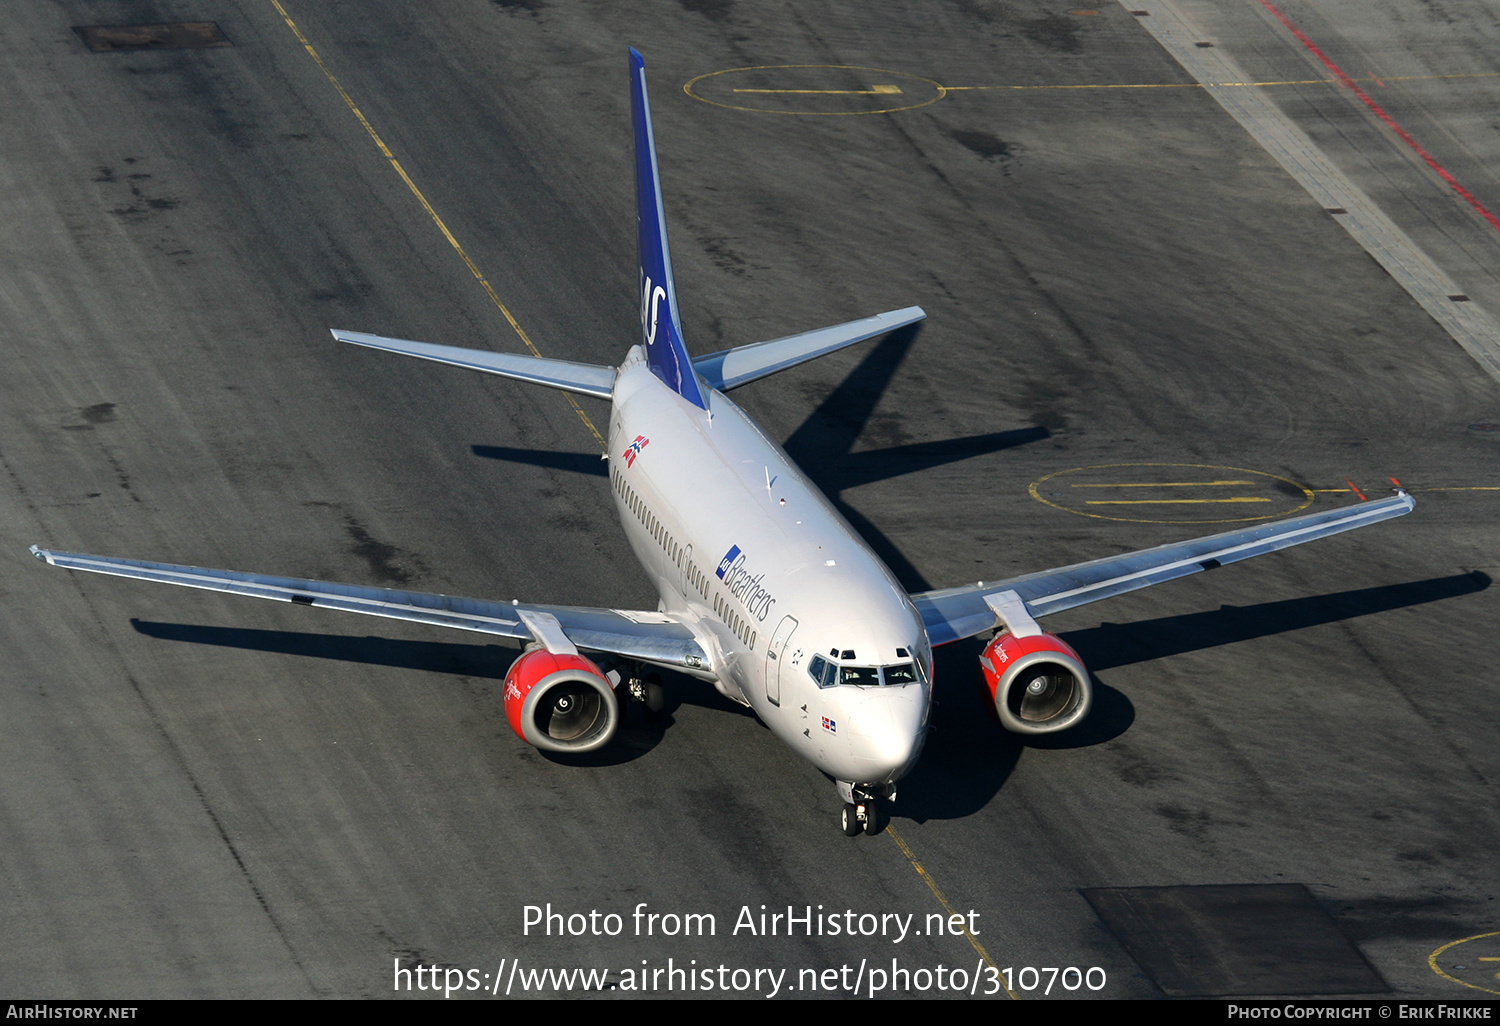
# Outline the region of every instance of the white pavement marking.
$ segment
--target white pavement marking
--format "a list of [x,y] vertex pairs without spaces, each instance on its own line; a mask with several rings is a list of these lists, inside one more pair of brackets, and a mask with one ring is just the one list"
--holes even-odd
[[1192,77],[1326,210],[1344,210],[1330,215],[1494,378],[1500,382],[1500,328],[1475,301],[1450,299],[1462,290],[1282,112],[1263,90],[1250,84],[1249,76],[1219,46],[1199,47],[1199,42],[1210,42],[1170,0],[1120,0],[1126,10],[1150,12],[1136,19]]

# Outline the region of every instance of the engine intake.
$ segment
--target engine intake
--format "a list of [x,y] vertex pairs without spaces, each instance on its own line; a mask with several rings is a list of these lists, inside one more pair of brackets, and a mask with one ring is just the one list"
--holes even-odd
[[1073,726],[1088,713],[1092,701],[1092,690],[1088,672],[1075,651],[1057,636],[1045,632],[1021,638],[1003,631],[985,648],[980,660],[985,680],[1002,724],[1011,731],[1027,734],[1051,733]]
[[578,754],[593,751],[606,745],[614,737],[620,722],[620,706],[611,683],[595,663],[578,654],[554,654],[541,647],[525,651],[510,668],[505,681],[504,701],[507,718],[514,732],[534,747],[547,751]]

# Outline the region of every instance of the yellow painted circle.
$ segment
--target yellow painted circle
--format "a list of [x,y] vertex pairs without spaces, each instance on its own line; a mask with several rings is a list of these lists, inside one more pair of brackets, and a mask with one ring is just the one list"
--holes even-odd
[[946,95],[946,89],[935,81],[906,73],[856,66],[822,65],[779,65],[728,69],[699,76],[684,84],[684,93],[705,103],[737,110],[809,116],[847,116],[887,113],[915,109],[935,103]]
[[[1429,967],[1438,975],[1452,982],[1474,989],[1494,994],[1500,994],[1500,934],[1500,932],[1491,932],[1457,940],[1438,948],[1428,958]],[[1462,973],[1465,978],[1453,975],[1438,965],[1438,958],[1452,949],[1479,941],[1460,955],[1449,954],[1448,959],[1453,964],[1454,971]],[[1457,964],[1463,964],[1466,968],[1456,969]],[[1469,980],[1480,980],[1486,985]]]
[[1229,523],[1275,519],[1305,510],[1315,499],[1309,488],[1281,476],[1247,469],[1214,465],[1159,463],[1134,463],[1080,467],[1047,475],[1030,484],[1028,491],[1035,500],[1071,513],[1106,520],[1151,523]]

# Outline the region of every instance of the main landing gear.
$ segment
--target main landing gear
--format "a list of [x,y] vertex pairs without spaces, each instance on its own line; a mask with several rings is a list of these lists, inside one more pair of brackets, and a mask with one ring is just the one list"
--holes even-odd
[[642,675],[637,671],[629,676],[627,683],[627,691],[631,699],[640,703],[645,707],[648,718],[654,719],[660,715],[664,707],[664,693],[659,674],[649,673]]
[[841,814],[840,826],[845,836],[854,837],[862,832],[868,835],[877,834],[885,825],[887,818],[878,799],[895,799],[895,788],[894,784],[872,785],[854,785],[838,780],[837,785],[844,802]]
[[643,706],[647,719],[654,721],[660,717],[665,707],[665,694],[659,673],[649,670],[646,665],[636,662],[620,660],[601,664],[606,670],[606,675],[612,682],[619,700],[637,703]]

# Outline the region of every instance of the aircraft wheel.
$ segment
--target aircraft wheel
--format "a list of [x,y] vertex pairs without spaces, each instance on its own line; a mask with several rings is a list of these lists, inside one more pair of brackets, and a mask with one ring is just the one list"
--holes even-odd
[[655,719],[662,714],[665,704],[665,697],[660,675],[651,674],[644,677],[644,703],[649,718]]
[[879,832],[883,824],[879,806],[876,802],[872,801],[866,805],[866,818],[863,824],[863,829],[865,834],[872,836]]
[[852,837],[857,836],[860,832],[861,826],[855,805],[847,804],[843,808],[841,822],[842,829],[845,836]]

